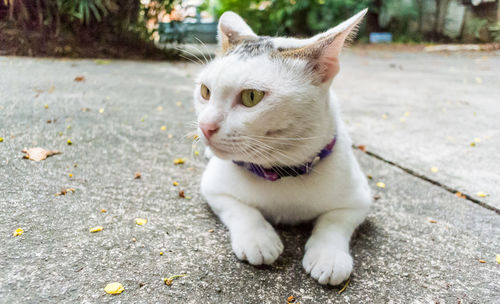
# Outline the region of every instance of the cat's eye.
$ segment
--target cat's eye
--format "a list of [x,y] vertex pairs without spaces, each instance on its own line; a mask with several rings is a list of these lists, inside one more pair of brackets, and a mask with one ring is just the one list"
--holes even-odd
[[210,91],[206,85],[202,84],[200,89],[201,95],[205,100],[209,100],[210,98]]
[[263,98],[266,92],[254,89],[247,89],[242,91],[241,96],[241,100],[243,105],[247,107],[252,107],[259,103]]

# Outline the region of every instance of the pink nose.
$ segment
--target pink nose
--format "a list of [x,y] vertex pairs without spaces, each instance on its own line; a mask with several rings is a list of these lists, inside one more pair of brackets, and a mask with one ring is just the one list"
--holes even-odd
[[200,128],[202,131],[207,140],[211,140],[210,139],[219,129],[219,125],[218,125],[215,123],[200,123]]

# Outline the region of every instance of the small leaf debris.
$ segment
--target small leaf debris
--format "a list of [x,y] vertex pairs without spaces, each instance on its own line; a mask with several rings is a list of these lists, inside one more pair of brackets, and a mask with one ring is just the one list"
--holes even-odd
[[467,197],[465,195],[460,192],[456,192],[455,195],[460,198],[464,199]]
[[27,155],[22,156],[24,157],[23,158],[29,159],[34,161],[38,161],[45,160],[47,157],[58,154],[61,154],[62,152],[55,150],[46,150],[42,148],[32,148],[28,149],[24,149],[21,151]]
[[146,224],[148,220],[144,218],[136,218],[135,221],[136,224],[142,226]]
[[478,261],[481,263],[486,263],[486,261],[481,259]]
[[100,210],[101,213],[106,213],[107,211],[107,210],[103,208],[103,209]]
[[296,300],[294,296],[289,296],[287,299],[287,304],[295,303]]
[[25,231],[21,228],[17,228],[13,233],[13,235],[14,237],[19,236],[21,236],[24,232]]
[[103,226],[95,226],[97,227],[93,227],[89,229],[89,232],[94,233],[99,232],[103,230]]
[[179,183],[176,181],[174,181],[173,184],[173,186],[179,186]]
[[430,171],[431,169],[431,172],[436,173],[440,170],[436,167],[431,167]]
[[182,275],[175,275],[168,278],[163,278],[164,283],[168,286],[171,286],[173,284],[173,280],[177,278],[185,277],[187,275],[183,274],[180,274]]
[[85,81],[86,78],[83,76],[78,76],[74,78],[74,81],[77,82],[81,82]]
[[183,158],[176,158],[176,160],[175,158],[173,162],[174,164],[175,165],[183,164],[185,163],[185,159]]
[[161,131],[166,131],[167,129],[168,128],[164,125],[162,126],[161,127]]
[[178,197],[185,198],[185,194],[183,190],[181,190],[182,191],[179,191],[178,195],[180,196]]
[[429,223],[434,223],[432,224],[437,223],[437,221],[433,219],[427,218],[429,219],[427,219]]
[[72,145],[73,144],[71,140],[69,138],[67,141],[67,145]]
[[0,137],[0,142],[3,142],[4,140],[4,138],[2,137]]
[[141,173],[140,172],[136,172],[134,175],[134,179],[140,179],[141,177]]
[[381,182],[377,182],[376,185],[377,187],[381,188],[385,188],[386,187],[385,183]]
[[100,108],[99,111],[99,113],[102,113],[100,114],[104,113],[104,108]]
[[500,254],[497,254],[496,257],[496,261],[499,265],[500,263]]
[[62,188],[64,189],[60,189],[62,190],[54,195],[57,196],[65,195],[69,192],[73,192],[74,194],[75,190],[74,188]]
[[114,283],[110,283],[105,286],[104,291],[109,294],[119,294],[123,292],[124,290],[124,288],[122,284],[118,282],[112,282]]
[[339,290],[338,293],[339,294],[343,293],[347,288],[350,282],[350,277],[346,282],[342,288],[342,289]]
[[482,192],[478,192],[475,194],[479,197],[487,197],[488,195],[486,193]]
[[362,145],[359,145],[357,148],[363,152],[366,152],[366,146]]

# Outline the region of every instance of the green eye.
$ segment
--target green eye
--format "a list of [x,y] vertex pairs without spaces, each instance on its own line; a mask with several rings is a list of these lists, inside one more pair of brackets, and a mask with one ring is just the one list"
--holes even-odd
[[241,99],[244,106],[248,107],[252,107],[259,103],[263,98],[266,92],[262,91],[253,89],[247,89],[242,91],[241,95]]
[[210,91],[206,85],[202,84],[200,89],[201,93],[201,95],[205,100],[209,100],[210,98]]

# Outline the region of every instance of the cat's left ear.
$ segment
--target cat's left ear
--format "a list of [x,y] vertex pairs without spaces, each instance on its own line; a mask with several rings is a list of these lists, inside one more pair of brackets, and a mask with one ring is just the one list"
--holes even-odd
[[231,11],[227,11],[221,15],[218,25],[218,36],[222,51],[224,53],[229,49],[236,45],[245,40],[253,40],[259,38],[239,15]]
[[339,56],[345,42],[355,35],[359,25],[368,9],[364,9],[352,17],[326,32],[317,35],[305,41],[305,45],[298,48],[290,49],[285,49],[278,52],[279,55],[284,57],[305,59],[310,61],[314,72],[318,77],[320,83],[330,82],[339,71]]

